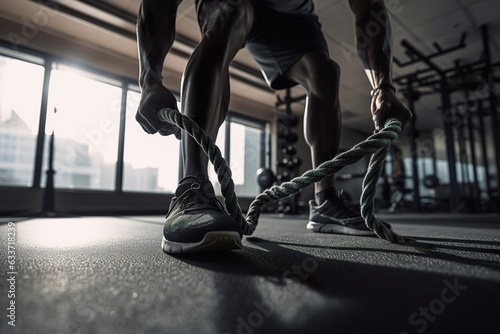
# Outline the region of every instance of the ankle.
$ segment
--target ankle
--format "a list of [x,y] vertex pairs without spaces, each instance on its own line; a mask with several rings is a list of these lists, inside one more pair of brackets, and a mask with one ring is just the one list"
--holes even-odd
[[338,195],[337,191],[335,187],[329,187],[331,188],[327,188],[315,193],[315,200],[317,205],[321,205],[323,203],[328,199],[332,199],[338,197]]

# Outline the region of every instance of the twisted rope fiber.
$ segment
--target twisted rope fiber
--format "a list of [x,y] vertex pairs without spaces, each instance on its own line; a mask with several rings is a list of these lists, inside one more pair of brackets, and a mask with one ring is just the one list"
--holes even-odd
[[362,142],[354,146],[350,150],[340,154],[331,160],[325,162],[316,168],[308,171],[302,175],[280,185],[272,187],[259,194],[251,204],[245,220],[235,194],[231,171],[220,151],[211,138],[190,118],[173,109],[166,108],[160,110],[157,115],[161,121],[171,123],[186,131],[201,147],[213,165],[217,175],[225,201],[226,207],[231,217],[239,223],[245,235],[251,235],[257,226],[262,206],[268,202],[287,197],[298,192],[307,186],[337,172],[344,167],[360,160],[368,154],[372,154],[367,173],[363,181],[362,195],[360,199],[361,209],[361,214],[368,228],[374,231],[377,236],[392,243],[402,244],[410,241],[389,229],[377,219],[373,213],[374,207],[374,198],[377,181],[380,177],[391,142],[397,138],[402,128],[401,122],[394,118],[389,119],[382,130],[372,135]]

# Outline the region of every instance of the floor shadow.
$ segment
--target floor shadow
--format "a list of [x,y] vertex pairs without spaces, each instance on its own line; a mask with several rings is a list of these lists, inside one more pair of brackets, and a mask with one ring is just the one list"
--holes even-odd
[[477,240],[463,239],[444,238],[440,237],[431,237],[411,236],[407,236],[410,238],[414,239],[418,241],[422,240],[423,241],[447,242],[474,244],[487,245],[495,246],[500,247],[500,242],[494,241]]
[[[439,251],[445,249],[463,251],[473,253],[478,253],[500,255],[499,250],[481,248],[465,247],[450,245],[445,245],[420,242],[402,245],[399,245],[400,249],[389,249],[361,247],[342,247],[304,244],[288,242],[278,242],[282,245],[293,246],[315,249],[346,250],[387,253],[403,255],[410,255],[430,259],[438,259],[450,261],[460,264],[465,264],[478,266],[482,266],[489,269],[500,270],[500,257],[498,260],[472,259],[464,256],[460,256],[448,253],[441,252]],[[269,245],[274,242],[257,238],[250,238],[249,242],[255,242],[261,245]]]
[[[471,328],[469,323],[456,320],[463,318],[474,319],[490,324],[494,313],[500,308],[491,301],[485,301],[492,291],[500,287],[500,279],[495,281],[451,273],[447,273],[437,264],[429,267],[408,265],[405,261],[410,255],[422,258],[423,263],[435,263],[436,259],[454,262],[459,266],[464,265],[480,266],[499,271],[500,263],[487,260],[476,260],[439,251],[445,246],[433,244],[419,244],[419,251],[415,251],[415,247],[401,246],[401,250],[354,247],[329,247],[271,240],[255,237],[247,237],[244,249],[236,252],[195,254],[176,256],[179,260],[198,267],[221,273],[235,275],[244,281],[243,296],[252,296],[252,303],[245,302],[238,306],[238,312],[234,310],[235,304],[222,311],[232,315],[233,330],[236,319],[250,315],[256,310],[255,303],[267,300],[260,286],[255,284],[255,279],[262,278],[276,290],[289,291],[297,283],[319,294],[326,300],[335,300],[339,302],[339,309],[325,309],[316,314],[309,315],[308,327],[302,327],[299,322],[287,322],[277,314],[268,318],[257,333],[281,332],[294,333],[312,332],[319,333],[331,333],[331,323],[335,323],[335,329],[347,333],[369,331],[374,328],[382,328],[398,332],[408,327],[408,317],[419,309],[423,305],[427,305],[440,296],[447,285],[455,282],[460,285],[474,288],[474,293],[462,298],[462,303],[433,325],[434,329],[442,330]],[[329,251],[365,251],[369,253],[389,253],[401,255],[401,260],[396,263],[387,260],[387,265],[364,263],[347,259],[333,259],[316,255],[323,254],[325,249]],[[235,293],[233,287],[222,281],[217,285],[218,293],[222,296],[229,296]],[[357,322],[355,314],[363,314],[363,323]],[[221,329],[228,331],[221,318]],[[465,251],[475,251],[466,247]],[[304,250],[296,250],[302,246]]]

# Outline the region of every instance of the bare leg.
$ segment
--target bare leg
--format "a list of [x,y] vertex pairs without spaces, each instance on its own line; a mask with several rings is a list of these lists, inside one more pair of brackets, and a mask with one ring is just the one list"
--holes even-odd
[[[341,118],[339,98],[339,88],[340,70],[338,65],[323,51],[317,51],[306,54],[286,73],[287,77],[303,85],[308,93],[304,121],[304,131],[306,140],[310,147],[314,167],[332,158],[338,153],[341,127]],[[310,201],[309,222],[306,229],[322,233],[336,233],[354,235],[373,235],[373,233],[366,225],[358,210],[348,203],[337,191],[334,186],[334,174],[315,184],[315,201]],[[383,223],[389,229],[389,224]]]
[[[306,108],[304,118],[304,133],[306,141],[311,149],[312,161],[315,168],[324,162],[331,159],[338,153],[341,130],[341,118],[339,98],[339,88],[340,68],[334,61],[330,59],[326,52],[320,51],[316,51],[307,54],[298,61],[285,75],[290,79],[299,83],[305,87],[307,91],[307,95]],[[334,176],[332,175],[315,184],[315,191],[316,193],[334,186]]]
[[387,119],[391,117],[395,117],[402,122],[404,127],[412,116],[411,112],[407,108],[395,95],[395,89],[390,88],[392,85],[392,63],[393,59],[392,44],[392,35],[390,17],[383,0],[350,0],[351,7],[356,19],[356,30],[357,52],[365,68],[365,71],[371,84],[374,89],[382,85],[383,88],[377,90],[372,99],[371,111],[376,131],[380,130],[384,125]]
[[[214,0],[206,0],[202,6],[199,13],[205,22],[202,28],[203,36],[202,40],[189,59],[183,78],[181,95],[182,107],[184,114],[190,117],[215,140],[219,128],[226,116],[229,103],[229,64],[243,45],[253,22],[253,9],[247,0],[235,2],[222,2]],[[192,138],[184,135],[182,143],[184,166],[184,176],[193,175],[197,177],[201,176],[208,179],[207,170],[208,160],[201,148]]]
[[159,110],[163,108],[167,108],[177,109],[177,101],[173,94],[162,85],[162,70],[165,57],[171,48],[175,37],[175,21],[178,4],[183,0],[143,0],[139,11],[137,25],[137,34],[140,69],[139,82],[141,89],[141,99],[136,118],[146,132],[152,134],[158,131],[163,135],[167,135],[178,132],[176,128],[159,121],[156,115]]
[[[339,98],[339,88],[340,70],[338,65],[323,51],[315,51],[305,55],[286,73],[287,77],[303,85],[307,91],[307,99],[304,120],[304,131],[306,140],[311,149],[312,158],[314,167],[332,158],[338,153],[341,128],[341,118]],[[358,210],[349,204],[337,191],[334,186],[334,174],[315,184],[315,201],[310,201],[309,222],[306,229],[322,233],[336,233],[354,235],[373,235],[373,233],[366,225]]]
[[[253,12],[249,0],[222,1],[218,0],[205,0],[198,8],[198,15],[202,24],[202,40],[189,59],[183,78],[181,94],[182,108],[184,114],[191,118],[215,140],[219,128],[226,116],[229,102],[229,64],[244,43],[253,22]],[[208,161],[203,151],[191,137],[185,134],[181,140],[184,166],[183,170],[184,176],[175,192],[175,196],[172,200],[164,228],[162,247],[164,251],[170,253],[191,252],[209,250],[228,250],[241,248],[242,227],[224,209],[216,198],[213,187],[208,179],[207,167]]]

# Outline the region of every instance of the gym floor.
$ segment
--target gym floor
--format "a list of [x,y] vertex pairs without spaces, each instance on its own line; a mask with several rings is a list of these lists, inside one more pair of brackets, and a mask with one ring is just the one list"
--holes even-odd
[[[160,249],[163,220],[160,216],[125,217],[91,217],[14,220],[2,219],[0,227],[0,248],[2,256],[2,272],[9,279],[1,279],[2,333],[241,333],[500,333],[500,220],[498,215],[456,215],[396,214],[379,217],[392,223],[395,231],[418,240],[418,246],[395,245],[374,237],[357,237],[311,233],[305,227],[308,217],[263,215],[253,236],[244,238],[244,248],[238,251],[171,256]],[[15,247],[13,267],[8,268],[6,258],[8,242]],[[15,328],[8,324],[10,311],[5,309],[15,301]]]

